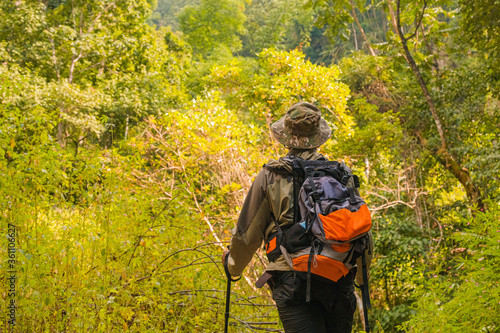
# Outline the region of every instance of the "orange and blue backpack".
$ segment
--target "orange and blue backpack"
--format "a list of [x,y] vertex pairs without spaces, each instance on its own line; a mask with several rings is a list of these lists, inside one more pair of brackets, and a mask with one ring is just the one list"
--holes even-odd
[[[358,258],[362,258],[363,287],[362,291],[364,308],[370,308],[365,250],[370,248],[368,234],[372,226],[371,216],[367,206],[356,189],[359,185],[358,177],[352,174],[345,164],[334,161],[320,160],[312,161],[290,156],[289,161],[292,165],[293,187],[293,224],[285,228],[280,226],[274,218],[277,231],[266,243],[266,252],[270,261],[274,261],[278,257],[282,255],[294,271],[307,277],[306,301],[310,302],[311,275],[319,276],[336,282],[342,277],[348,274],[355,266]],[[285,174],[290,172],[285,169],[264,166],[274,172]],[[368,328],[367,311],[365,310],[365,328]]]

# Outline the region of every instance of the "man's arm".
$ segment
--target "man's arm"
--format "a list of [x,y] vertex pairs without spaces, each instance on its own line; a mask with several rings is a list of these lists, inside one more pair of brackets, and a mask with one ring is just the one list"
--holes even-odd
[[239,276],[250,261],[255,252],[261,245],[264,238],[266,227],[271,219],[271,215],[268,201],[266,193],[267,186],[266,171],[263,169],[257,176],[246,197],[236,226],[232,231],[232,235],[230,247],[230,254],[228,258],[228,270],[232,276]]

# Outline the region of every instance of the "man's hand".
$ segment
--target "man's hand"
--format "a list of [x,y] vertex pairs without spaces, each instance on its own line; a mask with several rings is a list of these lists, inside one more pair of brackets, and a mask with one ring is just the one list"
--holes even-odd
[[229,252],[229,250],[224,250],[222,256],[222,265],[225,266],[225,264],[226,258]]
[[222,262],[224,269],[224,270],[229,281],[235,282],[241,279],[241,276],[237,278],[233,278],[230,274],[228,267],[226,265],[226,259],[228,256],[230,252],[229,250],[224,250],[222,256]]

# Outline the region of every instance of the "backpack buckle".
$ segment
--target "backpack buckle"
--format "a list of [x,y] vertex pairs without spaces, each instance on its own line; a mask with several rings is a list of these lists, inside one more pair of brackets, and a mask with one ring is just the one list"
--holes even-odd
[[352,175],[354,182],[355,188],[359,188],[360,186],[359,177],[356,175]]
[[347,174],[343,175],[343,176],[341,180],[341,184],[344,186],[346,186],[348,182],[350,177],[352,176],[350,175]]
[[310,177],[308,177],[308,180],[311,187],[311,192],[310,197],[311,195],[315,202],[320,198],[320,195],[314,182],[312,178]]

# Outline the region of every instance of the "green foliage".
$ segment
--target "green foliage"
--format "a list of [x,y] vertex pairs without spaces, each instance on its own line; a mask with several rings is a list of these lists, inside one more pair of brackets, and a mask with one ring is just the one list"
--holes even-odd
[[398,104],[395,100],[394,93],[401,84],[401,74],[395,71],[393,64],[387,61],[387,58],[383,56],[371,56],[359,52],[351,54],[353,55],[345,58],[338,64],[343,73],[342,78],[343,82],[348,85],[356,98],[366,98],[369,103],[377,106],[382,113],[391,110],[398,111]]
[[209,55],[214,49],[220,46],[229,48],[232,52],[238,51],[241,47],[241,42],[239,38],[236,34],[243,32],[243,27],[246,17],[243,13],[243,4],[241,0],[202,0],[200,5],[196,6],[186,6],[179,15],[179,20],[181,29],[186,36],[186,41],[190,44],[193,49],[194,53],[203,56]]
[[500,9],[500,4],[497,0],[471,1],[459,1],[461,18],[460,23],[461,31],[461,35],[463,42],[472,44],[478,52],[484,54],[485,60],[491,62],[493,70],[498,81],[498,61],[500,53],[500,27],[496,15]]
[[[328,68],[313,64],[306,60],[301,52],[296,50],[288,52],[271,50],[265,50],[260,55],[260,60],[258,69],[252,68],[250,73],[245,67],[245,63],[237,59],[228,65],[214,67],[211,74],[207,79],[209,87],[213,87],[224,92],[224,97],[231,106],[247,110],[258,119],[267,121],[282,115],[286,109],[298,100],[308,100],[323,108],[325,117],[331,121],[338,121],[339,125],[348,128],[353,122],[346,113],[346,100],[349,92],[346,86],[338,81],[340,73],[338,67],[334,66]],[[341,135],[348,135],[348,131],[341,131]]]
[[321,8],[322,10],[320,14],[319,19],[317,23],[318,26],[322,26],[327,25],[331,35],[335,35],[344,33],[344,37],[346,32],[349,33],[350,29],[349,23],[353,22],[353,19],[350,13],[352,10],[350,2],[347,0],[334,1],[316,0],[309,0],[308,5],[315,8]]
[[246,31],[242,38],[243,48],[240,54],[244,56],[254,57],[267,48],[274,48],[278,50],[288,50],[305,47],[309,46],[310,34],[314,21],[314,14],[312,10],[304,8],[306,0],[297,0],[289,1],[281,0],[279,1],[254,1],[247,5],[246,13],[247,21],[245,25]]
[[377,220],[375,239],[377,258],[371,271],[371,277],[375,282],[373,288],[375,290],[374,297],[378,305],[372,316],[379,322],[386,331],[395,331],[397,326],[416,313],[409,308],[410,304],[407,300],[418,288],[421,277],[417,268],[422,264],[428,243],[423,230],[406,218],[404,211],[400,210],[399,214],[388,214],[384,217]]
[[[384,2],[378,1],[340,0],[333,1],[315,0],[308,0],[306,7],[312,7],[316,14],[315,26],[323,31],[325,36],[329,40],[330,46],[322,46],[323,52],[319,55],[321,59],[325,59],[325,63],[333,62],[337,63],[344,58],[348,58],[352,52],[356,52],[360,50],[364,50],[368,51],[368,46],[375,47],[374,43],[383,44],[387,42],[387,34],[389,29],[386,14],[382,6]],[[325,38],[321,38],[320,41],[325,42]],[[309,50],[310,53],[316,50]]]
[[2,61],[12,66],[32,71],[41,78],[17,103],[25,105],[33,103],[34,99],[46,109],[58,110],[61,119],[56,137],[63,147],[68,139],[79,143],[92,134],[99,136],[104,132],[103,119],[107,119],[114,125],[120,127],[119,136],[124,132],[129,123],[136,123],[145,116],[163,111],[167,105],[177,105],[185,100],[181,79],[189,56],[180,53],[174,38],[168,40],[173,50],[169,51],[163,34],[152,30],[144,21],[149,13],[149,5],[145,0],[130,2],[122,1],[114,3],[98,0],[86,1],[62,2],[52,9],[47,9],[39,1],[5,2],[0,5],[0,37],[4,42],[0,45]]
[[153,14],[148,19],[149,24],[157,26],[158,28],[163,27],[171,27],[173,31],[179,31],[180,29],[177,14],[182,11],[183,8],[187,6],[198,5],[200,2],[200,0],[157,0],[157,6]]
[[433,269],[426,269],[423,273],[422,285],[414,295],[416,315],[402,327],[408,332],[424,332],[428,331],[441,332],[494,332],[498,330],[498,313],[500,309],[500,288],[498,278],[500,274],[499,268],[500,258],[500,212],[498,208],[498,203],[490,202],[491,210],[477,214],[474,218],[461,219],[456,226],[448,231],[449,240],[457,245],[450,251],[438,251],[433,260]]
[[[320,151],[332,159],[345,160],[361,178],[361,191],[372,211],[376,244],[370,282],[374,309],[368,312],[375,331],[450,332],[493,332],[498,330],[498,245],[500,180],[498,84],[495,1],[469,2],[429,1],[421,24],[408,45],[436,105],[452,155],[469,171],[487,201],[485,212],[473,211],[460,184],[437,158],[440,139],[424,96],[402,52],[386,1],[265,1],[213,0],[43,1],[0,1],[0,203],[3,231],[9,223],[16,224],[18,332],[87,331],[152,331],[217,332],[222,330],[225,280],[219,261],[250,184],[264,162],[286,151],[269,136],[268,125],[282,116],[289,106],[302,99],[317,104],[335,133]],[[280,324],[268,290],[255,291],[253,285],[265,267],[263,252],[259,250],[240,283],[234,284],[230,318],[234,331],[280,330]],[[401,1],[403,30],[408,38],[414,31],[424,1]],[[375,49],[376,57],[366,52],[368,43]],[[3,260],[7,249],[5,240],[0,247]],[[5,260],[0,261],[0,274],[5,274]],[[9,298],[2,297],[0,307],[5,308]]]
[[496,145],[500,136],[500,130],[497,125],[500,120],[500,109],[496,106],[491,104],[493,100],[490,94],[488,75],[486,65],[473,63],[464,65],[458,69],[443,72],[442,81],[447,88],[440,91],[440,109],[446,120],[447,124],[452,124],[453,130],[448,130],[448,137],[455,148],[453,151],[458,158],[462,159],[464,164],[473,174],[475,180],[481,187],[485,197],[490,196],[497,197],[499,182],[493,175],[498,174],[499,162],[499,157],[496,151]]
[[[4,176],[1,181],[2,229],[9,223],[16,225],[18,231],[17,254],[19,279],[17,283],[18,323],[19,330],[42,331],[66,330],[117,331],[171,330],[206,332],[220,331],[223,325],[224,279],[219,262],[219,254],[229,237],[228,232],[242,199],[241,185],[249,186],[251,174],[255,173],[266,158],[262,154],[268,142],[263,142],[258,128],[245,125],[221,105],[214,102],[196,102],[188,112],[170,112],[161,118],[151,118],[143,136],[133,138],[128,144],[104,151],[88,146],[82,147],[78,155],[62,149],[48,133],[55,125],[56,114],[45,113],[39,106],[21,113],[9,103],[3,103],[0,126],[2,154],[1,165]],[[239,284],[233,297],[232,315],[237,318],[264,316],[266,321],[276,320],[276,312],[268,313],[268,308],[249,307],[248,295],[255,293],[245,282]],[[2,96],[17,92],[28,79],[21,76],[2,75]],[[264,291],[254,302],[270,306],[270,298]],[[253,275],[261,272],[262,268],[255,265]],[[6,307],[5,298],[0,301],[0,306]],[[3,256],[7,247],[1,246]]]

